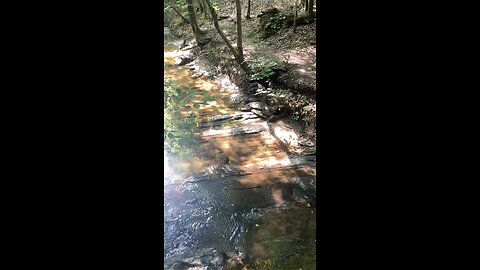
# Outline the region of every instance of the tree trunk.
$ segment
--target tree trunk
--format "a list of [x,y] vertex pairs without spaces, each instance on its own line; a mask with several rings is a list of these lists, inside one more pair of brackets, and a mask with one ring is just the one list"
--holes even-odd
[[193,5],[193,0],[186,0],[188,13],[189,15],[190,22],[194,36],[198,44],[204,44],[206,41],[203,36],[203,34],[199,27],[197,23],[195,11]]
[[313,11],[313,6],[315,2],[314,0],[309,0],[308,7],[308,12],[307,12],[309,16],[313,17],[314,16]]
[[250,18],[251,6],[251,0],[248,0],[247,6],[247,10],[246,19],[250,19],[251,17]]
[[309,0],[305,0],[305,12],[308,12],[308,6]]
[[204,6],[204,16],[207,20],[208,18],[208,10],[207,12],[208,8],[205,2],[205,0],[200,0],[203,2]]
[[219,28],[218,19],[217,15],[214,9],[209,0],[205,0],[206,3],[210,11],[213,21],[215,27],[220,36],[227,46],[228,48],[242,68],[247,74],[250,74],[250,70],[247,63],[245,61],[241,61],[237,53],[226,37],[222,30]]
[[235,0],[236,4],[237,14],[237,44],[238,54],[241,61],[244,62],[243,47],[243,43],[242,38],[243,34],[242,29],[242,24],[241,9],[240,0]]
[[296,23],[298,16],[298,6],[300,6],[296,3],[299,1],[296,0],[294,10],[294,18],[293,29],[293,33],[297,32],[296,31]]

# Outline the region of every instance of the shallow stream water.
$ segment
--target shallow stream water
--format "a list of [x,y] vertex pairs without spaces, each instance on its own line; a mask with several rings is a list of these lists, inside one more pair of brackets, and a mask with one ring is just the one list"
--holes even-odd
[[[315,269],[316,251],[316,173],[314,164],[295,162],[284,150],[270,131],[268,123],[250,113],[240,112],[240,106],[232,97],[240,95],[234,87],[221,87],[227,84],[202,77],[191,79],[193,72],[188,66],[176,66],[174,62],[182,40],[175,39],[165,27],[164,34],[164,79],[186,91],[191,88],[208,93],[213,99],[194,111],[203,121],[195,136],[201,142],[189,148],[191,155],[175,155],[165,150],[164,203],[164,269]],[[189,110],[177,113],[187,115]]]

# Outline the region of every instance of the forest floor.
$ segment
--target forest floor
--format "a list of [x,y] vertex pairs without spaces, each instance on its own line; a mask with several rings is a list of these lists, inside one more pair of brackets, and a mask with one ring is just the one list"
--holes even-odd
[[[199,58],[204,58],[214,66],[217,71],[215,75],[228,74],[231,80],[248,96],[262,99],[271,104],[276,103],[281,106],[291,120],[303,122],[303,136],[315,139],[316,133],[316,22],[304,25],[297,26],[295,34],[292,27],[286,27],[281,29],[275,34],[267,38],[261,38],[261,18],[257,16],[265,10],[272,8],[277,8],[282,12],[294,12],[291,1],[284,0],[251,1],[251,19],[245,19],[246,11],[246,0],[242,6],[242,13],[243,43],[245,60],[250,63],[266,58],[273,59],[282,65],[282,69],[266,89],[256,82],[252,83],[236,62],[214,27],[213,22],[209,19],[205,19],[204,14],[197,14],[197,18],[200,28],[211,41],[200,50],[194,51]],[[219,5],[217,12],[218,16],[222,18],[219,22],[220,27],[235,48],[236,46],[236,14],[235,1],[222,1]],[[173,16],[169,26],[173,34],[188,40],[194,40],[190,25],[183,23],[178,16]],[[298,13],[299,16],[306,14],[303,7]]]

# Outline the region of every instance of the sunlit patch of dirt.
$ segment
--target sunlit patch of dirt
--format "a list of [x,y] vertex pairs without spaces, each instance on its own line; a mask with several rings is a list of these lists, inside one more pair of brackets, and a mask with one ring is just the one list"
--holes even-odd
[[282,190],[278,189],[274,189],[272,192],[272,196],[274,200],[276,205],[280,205],[284,203],[286,201],[283,199],[283,195]]

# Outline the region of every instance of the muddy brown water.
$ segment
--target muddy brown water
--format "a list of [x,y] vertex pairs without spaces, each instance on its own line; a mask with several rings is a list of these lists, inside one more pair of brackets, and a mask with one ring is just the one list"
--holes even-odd
[[206,124],[199,129],[195,136],[202,141],[193,148],[194,155],[178,156],[165,151],[164,204],[164,269],[315,269],[316,252],[316,170],[311,163],[294,162],[270,133],[266,122],[254,116],[231,118],[221,121],[207,121],[214,117],[239,114],[241,105],[235,102],[231,97],[239,94],[232,88],[224,88],[217,82],[203,77],[192,79],[193,71],[187,66],[176,66],[174,62],[181,42],[170,35],[168,29],[164,33],[164,79],[184,89],[192,88],[210,93],[214,100],[200,106],[198,112]]

